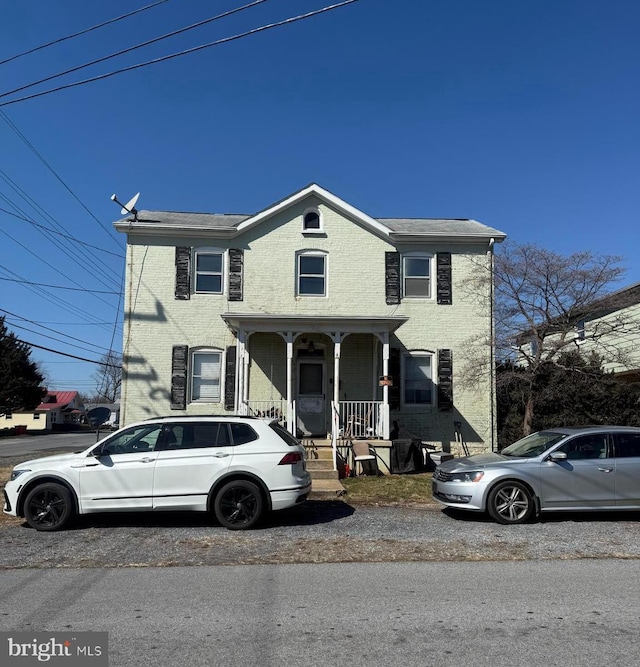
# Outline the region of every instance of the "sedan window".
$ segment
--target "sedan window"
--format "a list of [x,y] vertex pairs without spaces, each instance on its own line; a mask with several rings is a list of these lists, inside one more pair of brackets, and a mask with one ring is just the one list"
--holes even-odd
[[559,447],[555,452],[563,452],[567,454],[567,460],[580,460],[589,459],[606,458],[607,454],[607,434],[598,434],[586,435],[573,438]]
[[567,436],[564,434],[548,431],[542,431],[530,435],[516,442],[502,450],[500,453],[505,456],[516,457],[524,457],[529,458],[538,456]]
[[640,434],[632,433],[614,433],[615,455],[618,458],[640,457]]

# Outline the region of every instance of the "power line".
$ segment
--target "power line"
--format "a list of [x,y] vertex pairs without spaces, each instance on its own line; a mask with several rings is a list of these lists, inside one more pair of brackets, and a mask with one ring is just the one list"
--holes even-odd
[[[33,292],[42,298],[46,299],[48,303],[53,302],[61,309],[66,311],[86,321],[85,322],[94,326],[106,327],[107,323],[103,322],[90,313],[76,308],[72,310],[72,306],[66,301],[40,287],[28,285],[25,285],[25,288]],[[19,278],[24,279],[24,277],[5,267],[0,266],[0,270],[6,274],[10,274]]]
[[[39,255],[27,247],[27,246],[16,239],[4,230],[0,228],[0,233],[5,235],[21,247],[30,254],[50,268],[55,272],[67,278],[71,283],[80,286],[77,282],[44,259]],[[101,297],[97,296],[95,297],[111,308],[115,308],[113,305]]]
[[0,61],[0,65],[7,63],[27,55],[82,35],[130,17],[169,1],[170,0],[160,0],[154,3],[117,17],[66,36],[59,38],[17,54],[4,60]]
[[[35,348],[44,350],[52,353],[86,362],[93,363],[103,366],[107,366],[117,368],[121,368],[121,366],[117,364],[111,364],[96,360],[81,357],[49,348],[31,343],[18,338],[13,336],[14,340],[18,342]],[[4,335],[5,339],[10,337],[8,335]]]
[[[78,249],[68,247],[69,243],[65,243],[52,235],[47,228],[41,226],[35,228],[37,232],[46,238],[62,252],[73,262],[104,285],[106,287],[110,287],[98,274],[113,285],[119,286],[120,275],[111,268],[107,267],[116,278],[111,277],[104,268],[102,263],[96,255],[82,247]],[[9,177],[0,169],[0,179],[4,180],[14,191],[42,217],[49,220],[60,229],[64,229],[60,223],[46,211]],[[7,196],[0,192],[0,198],[26,217],[27,213]]]
[[20,279],[4,277],[0,277],[1,280],[24,284],[33,285],[50,288],[51,289],[60,289],[64,290],[85,292],[95,294],[93,293],[102,294],[109,294],[113,295],[118,294],[120,292],[112,291],[92,290],[84,288],[75,287],[67,287],[55,285],[34,282]]
[[41,79],[0,94],[0,98],[13,94],[66,75],[108,60],[158,42],[185,32],[221,19],[257,5],[269,1],[267,0],[254,0],[246,5],[230,10],[204,20],[133,46],[69,69],[59,73],[45,77]]
[[178,57],[230,42],[274,28],[283,26],[321,14],[360,1],[358,0],[343,0],[345,1],[310,12],[269,24],[205,44],[134,65],[79,81],[18,98],[0,103],[0,107],[6,106],[86,84],[111,77],[122,73],[132,71],[150,65],[166,61]]
[[[24,326],[16,324],[15,322],[11,322],[12,328],[16,328],[33,333],[42,337],[53,341],[62,343],[72,347],[90,352],[96,351],[86,347],[68,342],[62,339],[58,338],[54,336],[47,335]],[[88,343],[90,345],[95,348],[98,348],[98,350],[104,350],[105,354],[109,352],[108,348],[106,348]],[[70,336],[68,337],[75,340],[79,340]]]
[[25,144],[52,174],[69,193],[101,228],[105,231],[111,240],[121,249],[120,242],[113,234],[84,203],[35,147],[9,118],[5,112],[0,109],[0,116],[10,128]]
[[70,241],[101,252],[114,256],[121,259],[125,259],[125,256],[119,253],[112,252],[98,246],[93,245],[80,240],[74,237],[52,229],[36,222],[28,218],[0,207],[0,212],[1,212],[28,223],[33,226],[45,230],[50,233],[60,236]]
[[[9,315],[22,321],[28,322],[34,325],[65,337],[99,349],[111,351],[111,348],[107,348],[69,335],[65,333],[49,327],[45,326],[41,323],[19,315],[0,307],[0,311]],[[29,331],[43,336],[50,337],[40,332],[29,330]],[[18,325],[12,322],[12,326],[19,326],[19,328],[25,328]],[[57,341],[61,343],[65,341]]]

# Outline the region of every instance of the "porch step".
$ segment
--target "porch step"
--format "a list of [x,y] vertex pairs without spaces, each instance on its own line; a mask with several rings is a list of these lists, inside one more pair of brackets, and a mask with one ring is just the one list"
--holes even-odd
[[312,478],[325,479],[334,478],[332,477],[338,478],[338,473],[333,467],[333,463],[332,459],[307,459],[306,464],[306,468],[309,472]]
[[309,496],[310,500],[328,500],[335,499],[347,493],[339,480],[339,474],[333,467],[333,451],[330,445],[326,446],[306,443],[307,447],[307,454],[306,467],[312,479],[312,489]]
[[312,488],[308,498],[310,500],[334,500],[346,494],[346,491],[338,479],[320,479],[312,478]]

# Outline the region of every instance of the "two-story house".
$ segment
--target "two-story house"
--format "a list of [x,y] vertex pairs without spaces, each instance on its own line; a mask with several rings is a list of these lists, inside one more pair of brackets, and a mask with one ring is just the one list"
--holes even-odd
[[127,234],[126,281],[121,408],[121,425],[160,414],[250,414],[279,417],[291,432],[300,436],[390,438],[395,423],[424,440],[448,450],[454,443],[457,429],[472,450],[489,450],[496,439],[492,373],[471,387],[460,381],[465,348],[475,344],[491,355],[492,318],[489,280],[486,295],[468,294],[462,285],[472,271],[491,271],[493,244],[506,238],[503,233],[470,219],[376,219],[313,183],[253,215],[213,214],[141,211],[115,223],[116,230]]

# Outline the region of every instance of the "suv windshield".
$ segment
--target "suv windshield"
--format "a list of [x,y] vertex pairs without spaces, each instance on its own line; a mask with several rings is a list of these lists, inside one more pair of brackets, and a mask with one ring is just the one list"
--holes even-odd
[[565,434],[547,431],[542,431],[530,435],[522,439],[517,441],[499,452],[503,455],[513,457],[534,457],[538,456],[551,447],[567,437]]

